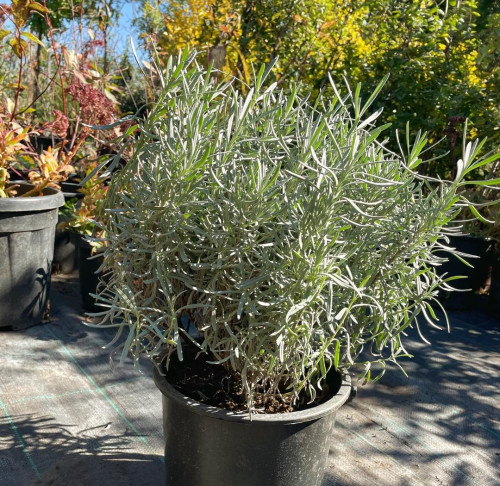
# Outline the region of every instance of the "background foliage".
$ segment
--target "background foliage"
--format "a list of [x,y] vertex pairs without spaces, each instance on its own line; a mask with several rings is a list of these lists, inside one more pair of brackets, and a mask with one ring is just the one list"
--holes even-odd
[[[17,119],[21,124],[42,125],[54,119],[54,110],[59,110],[71,119],[69,136],[75,133],[80,106],[65,92],[75,79],[89,84],[113,103],[117,114],[134,113],[153,99],[152,90],[140,80],[140,69],[154,77],[151,61],[156,58],[160,65],[165,64],[167,57],[188,46],[200,52],[198,61],[206,66],[210,61],[224,73],[235,75],[249,84],[255,66],[275,61],[273,79],[281,88],[299,81],[302,94],[314,100],[323,88],[333,97],[328,77],[341,86],[345,77],[351,84],[362,83],[364,92],[372,92],[386,73],[391,75],[374,108],[384,108],[380,121],[393,123],[387,133],[390,148],[397,151],[396,130],[404,130],[409,121],[412,136],[420,130],[428,132],[430,142],[442,141],[423,155],[427,162],[418,169],[426,175],[452,179],[456,173],[464,123],[468,119],[469,138],[488,137],[488,148],[499,147],[500,107],[500,4],[491,0],[158,0],[136,0],[137,14],[133,24],[120,22],[121,14],[131,6],[122,0],[42,0],[15,0],[11,5],[22,13],[22,32],[14,32],[8,15],[0,12],[0,114],[11,116],[14,105]],[[125,45],[115,43],[118,30],[132,34],[132,28],[140,39],[138,67]],[[500,171],[499,164],[490,164],[479,169],[471,178],[495,179]],[[484,194],[471,194],[472,199],[485,199]],[[240,88],[244,95],[248,88],[243,84]]]
[[248,80],[253,66],[278,58],[274,75],[279,84],[298,79],[315,98],[321,88],[328,86],[328,72],[337,83],[344,76],[352,82],[361,82],[370,92],[385,74],[390,73],[390,79],[377,104],[384,107],[383,121],[393,122],[393,131],[402,129],[410,121],[413,133],[420,129],[429,131],[430,141],[448,138],[435,155],[451,150],[452,156],[429,165],[427,171],[448,177],[453,176],[453,165],[458,147],[455,141],[465,118],[469,119],[470,136],[488,136],[490,144],[498,145],[500,119],[498,109],[500,102],[499,48],[500,7],[489,0],[423,0],[205,0],[163,1],[155,7],[145,1],[143,8],[145,15],[138,25],[156,44],[162,57],[173,54],[187,45],[204,51],[205,61],[210,60],[227,72]]

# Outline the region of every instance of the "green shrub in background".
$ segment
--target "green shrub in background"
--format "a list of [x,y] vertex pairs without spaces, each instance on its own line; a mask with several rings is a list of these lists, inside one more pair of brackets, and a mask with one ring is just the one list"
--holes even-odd
[[448,178],[453,177],[460,152],[463,120],[468,117],[470,134],[474,137],[488,137],[490,146],[499,146],[500,106],[499,36],[500,20],[500,3],[486,0],[309,0],[218,0],[202,1],[160,1],[156,8],[145,1],[143,18],[138,22],[142,32],[151,35],[165,59],[186,46],[203,50],[199,58],[201,64],[214,59],[217,67],[250,83],[252,67],[277,59],[271,80],[285,87],[293,80],[303,83],[305,93],[317,96],[321,88],[329,88],[328,74],[339,84],[344,76],[352,83],[361,82],[367,92],[373,91],[381,78],[390,72],[390,78],[375,103],[377,108],[384,107],[381,121],[393,123],[389,131],[391,149],[397,149],[396,130],[404,130],[409,121],[413,137],[419,130],[427,132],[431,143],[445,138],[444,142],[425,155],[428,160],[451,151],[451,156],[443,157],[421,167],[426,174]]

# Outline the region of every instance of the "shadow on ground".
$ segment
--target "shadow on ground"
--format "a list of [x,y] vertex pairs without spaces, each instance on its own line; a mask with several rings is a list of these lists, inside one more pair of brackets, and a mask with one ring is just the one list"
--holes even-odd
[[[500,330],[499,321],[483,313],[468,312],[449,312],[452,326],[451,333],[434,329],[425,329],[425,336],[432,344],[424,344],[417,333],[412,331],[406,340],[406,348],[415,357],[401,363],[408,374],[408,378],[395,366],[390,367],[379,383],[358,388],[358,395],[354,401],[340,410],[332,443],[330,459],[331,466],[323,486],[403,485],[496,485],[498,478],[496,474],[500,444],[497,426],[498,404]],[[346,452],[351,462],[349,466],[343,462]]]
[[[164,483],[164,464],[161,456],[134,453],[135,444],[138,438],[133,435],[109,434],[106,426],[81,430],[78,424],[69,423],[61,424],[53,417],[26,414],[0,418],[0,447],[2,454],[0,465],[2,472],[2,484],[31,485],[111,485],[126,485],[130,484],[155,485]],[[27,465],[21,474],[16,464],[23,460]]]

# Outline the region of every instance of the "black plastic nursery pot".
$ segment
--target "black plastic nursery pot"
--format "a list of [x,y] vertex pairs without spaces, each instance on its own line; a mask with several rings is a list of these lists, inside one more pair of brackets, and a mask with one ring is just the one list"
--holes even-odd
[[165,450],[167,486],[320,486],[323,477],[329,452],[329,444],[337,410],[348,400],[351,392],[350,376],[339,377],[339,390],[331,399],[313,408],[284,414],[254,414],[251,419],[248,414],[235,413],[201,403],[183,395],[168,383],[167,379],[155,367],[154,379],[163,396],[163,423],[166,442]]
[[489,308],[494,316],[498,319],[500,319],[500,251],[498,248],[498,242],[497,247],[492,254],[491,279],[491,283],[489,303]]
[[458,292],[441,292],[439,297],[442,304],[448,310],[472,309],[483,310],[498,311],[495,292],[498,287],[498,253],[495,249],[495,245],[493,240],[473,236],[461,235],[450,237],[450,245],[463,253],[473,255],[477,258],[466,258],[473,268],[466,266],[456,258],[448,255],[449,261],[443,264],[439,269],[440,275],[445,273],[449,276],[464,276],[468,278],[455,280],[449,283],[453,287],[462,291]]
[[99,269],[103,262],[103,255],[98,255],[92,254],[92,246],[84,239],[82,235],[77,235],[78,247],[78,267],[81,295],[83,308],[89,312],[97,312],[104,309],[97,305],[95,299],[91,294],[96,294],[100,280],[103,276]]
[[77,268],[78,264],[77,251],[78,239],[78,235],[70,231],[64,230],[64,231],[56,229],[54,245],[53,266],[54,272],[65,274],[70,274]]
[[[68,274],[73,272],[78,266],[77,250],[78,242],[78,237],[75,233],[68,230],[60,230],[56,228],[54,245],[53,270],[59,273]],[[78,183],[64,182],[60,184],[66,204],[67,200],[76,199],[82,199],[85,195],[78,191],[80,187]]]
[[[0,266],[2,273],[0,280],[0,327],[9,327],[13,329],[22,329],[40,323],[46,311],[50,288],[51,268],[54,246],[54,238],[58,215],[58,208],[65,204],[62,192],[52,188],[45,188],[43,196],[0,198]],[[18,195],[28,192],[34,186],[25,182],[13,182],[8,185],[19,184]]]

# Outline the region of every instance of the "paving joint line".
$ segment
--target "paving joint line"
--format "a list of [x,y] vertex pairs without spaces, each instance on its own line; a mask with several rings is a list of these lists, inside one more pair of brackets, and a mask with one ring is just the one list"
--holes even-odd
[[[78,361],[53,330],[48,325],[47,328],[60,345],[69,358],[90,382],[96,391],[102,396],[125,423],[152,452],[156,452],[152,447],[147,440],[128,419],[125,415],[109,396],[105,392],[103,387],[99,386],[92,377],[83,367]],[[163,462],[165,461],[165,457],[161,456],[158,458]]]
[[0,407],[3,409],[5,417],[6,417],[12,429],[17,440],[21,444],[21,449],[27,458],[38,479],[41,481],[42,477],[39,470],[29,452],[27,449],[26,444],[23,439],[17,427],[4,402],[0,398]]

